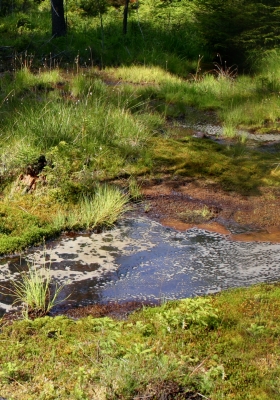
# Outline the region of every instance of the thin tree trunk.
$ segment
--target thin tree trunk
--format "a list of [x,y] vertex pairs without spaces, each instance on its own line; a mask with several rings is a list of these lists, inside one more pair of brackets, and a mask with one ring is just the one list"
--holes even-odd
[[66,34],[66,24],[64,14],[64,9],[63,0],[51,0],[51,4],[52,24],[52,35],[56,37],[63,36]]
[[129,0],[125,0],[125,3],[123,15],[123,34],[126,34],[127,32],[127,26],[128,14]]

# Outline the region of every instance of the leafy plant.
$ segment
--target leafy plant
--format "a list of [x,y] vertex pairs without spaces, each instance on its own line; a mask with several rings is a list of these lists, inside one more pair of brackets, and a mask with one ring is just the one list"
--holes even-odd
[[167,332],[171,332],[175,329],[188,329],[194,326],[197,327],[210,328],[215,326],[218,324],[219,320],[217,313],[210,300],[205,298],[198,298],[194,299],[184,299],[179,302],[177,306],[172,305],[172,303],[166,303],[158,310],[146,310],[147,316],[152,317],[152,321],[155,325],[159,325]]

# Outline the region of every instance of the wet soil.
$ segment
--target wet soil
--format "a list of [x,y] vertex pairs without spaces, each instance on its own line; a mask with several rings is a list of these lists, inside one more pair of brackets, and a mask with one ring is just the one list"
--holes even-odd
[[[142,202],[136,203],[131,213],[136,217],[145,216],[166,226],[181,231],[196,227],[226,235],[232,240],[280,242],[280,215],[279,211],[280,201],[280,189],[274,188],[260,188],[258,196],[246,196],[233,192],[225,192],[215,184],[210,182],[194,180],[187,178],[166,176],[159,179],[143,180],[139,182],[143,196]],[[90,316],[97,318],[107,316],[119,319],[124,319],[132,312],[150,304],[135,301],[120,303],[97,304],[73,308],[60,309],[59,313],[75,319]],[[8,324],[17,319],[22,318],[21,313],[6,313],[0,324]],[[205,209],[209,210],[208,214],[204,216],[198,212]]]
[[[91,316],[95,318],[108,317],[120,320],[127,319],[128,315],[135,311],[140,310],[144,307],[152,307],[158,305],[158,303],[154,302],[153,303],[149,302],[130,301],[128,302],[118,303],[96,304],[79,307],[72,308],[68,306],[64,308],[60,306],[59,311],[49,313],[48,315],[54,317],[58,315],[64,315],[74,320]],[[0,326],[10,325],[16,320],[20,320],[24,317],[21,311],[10,311],[4,315],[1,321]],[[29,316],[30,319],[34,319],[38,317],[37,313]]]
[[[245,196],[235,192],[225,192],[216,184],[210,182],[178,177],[166,177],[162,179],[145,181],[141,183],[144,200],[137,208],[137,212],[159,222],[164,225],[182,231],[196,227],[228,235],[234,240],[259,241],[280,242],[280,188],[259,188],[259,195]],[[207,215],[203,216],[203,210],[208,210]]]

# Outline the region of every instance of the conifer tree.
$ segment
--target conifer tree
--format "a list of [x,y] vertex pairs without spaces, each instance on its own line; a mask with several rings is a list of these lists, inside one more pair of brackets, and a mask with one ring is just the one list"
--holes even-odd
[[252,50],[258,50],[271,49],[279,46],[280,40],[280,4],[278,0],[196,0],[197,7],[196,16],[198,25],[201,33],[210,50],[214,53],[220,53],[222,56],[227,57],[233,62],[244,62],[248,54]]

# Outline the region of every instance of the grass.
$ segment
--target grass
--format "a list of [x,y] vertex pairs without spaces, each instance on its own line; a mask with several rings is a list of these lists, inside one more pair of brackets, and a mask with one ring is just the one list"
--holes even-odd
[[32,317],[33,318],[42,317],[48,314],[55,305],[65,300],[65,299],[58,301],[58,297],[65,285],[55,285],[55,287],[51,289],[52,278],[50,268],[46,266],[46,260],[45,258],[42,265],[38,266],[34,263],[28,265],[28,271],[22,273],[21,280],[12,282],[11,296],[15,298],[13,305],[18,304],[21,306],[21,310],[24,318]]
[[[160,173],[170,173],[174,175],[189,176],[202,179],[214,181],[220,185],[225,190],[231,190],[248,195],[258,193],[258,188],[267,184],[276,187],[280,186],[277,176],[272,183],[271,177],[273,176],[273,164],[271,161],[271,154],[266,154],[247,148],[241,143],[230,146],[219,145],[208,140],[202,140],[190,137],[186,137],[178,140],[160,138],[152,139],[152,143],[154,150],[154,169]],[[278,154],[276,153],[274,158],[278,159]]]
[[1,367],[0,372],[1,395],[11,399],[79,399],[83,398],[114,399],[130,399],[151,396],[158,398],[169,395],[178,400],[185,393],[216,400],[225,398],[266,400],[280,398],[279,385],[279,321],[280,293],[278,284],[267,284],[252,287],[227,291],[214,296],[169,302],[154,308],[146,308],[132,315],[125,321],[118,321],[107,318],[96,319],[89,317],[74,321],[61,316],[54,318],[46,317],[34,320],[15,322],[10,326],[2,326],[0,354]]
[[[278,102],[276,95],[272,93],[268,100],[267,93],[259,92],[259,79],[251,77],[238,77],[234,79],[217,79],[214,75],[206,74],[199,80],[186,81],[159,68],[134,66],[99,72],[96,68],[86,68],[77,73],[55,69],[35,74],[25,67],[11,75],[5,75],[1,84],[1,119],[0,181],[4,204],[9,204],[16,220],[23,220],[17,233],[13,228],[6,233],[5,220],[0,239],[0,250],[2,254],[22,249],[29,244],[34,244],[65,229],[94,229],[116,220],[115,211],[112,207],[112,220],[97,202],[99,194],[93,202],[98,183],[126,176],[131,197],[140,196],[130,176],[166,174],[189,176],[198,179],[213,180],[226,190],[232,190],[245,194],[257,193],[261,185],[279,186],[279,175],[273,172],[279,161],[278,153],[266,154],[245,147],[246,136],[228,147],[182,135],[178,138],[166,121],[169,117],[183,117],[195,124],[205,117],[208,107],[216,109],[211,118],[223,123],[225,135],[234,138],[237,127],[251,127],[257,131],[277,128]],[[36,191],[28,197],[22,194],[26,192],[25,183],[16,178],[29,166],[36,163],[40,155],[45,155],[47,162],[43,175],[45,180],[36,183]],[[120,79],[122,84],[105,85],[109,76],[113,83]],[[45,212],[51,202],[50,212]],[[101,220],[94,220],[99,213]],[[137,85],[145,80],[146,85]]]
[[141,192],[141,188],[136,179],[134,176],[131,176],[128,181],[128,186],[129,196],[132,201],[140,201],[143,197],[142,193]]
[[[224,132],[233,139],[238,128],[256,132],[279,131],[279,50],[258,55],[255,75],[237,75],[233,67],[221,64],[203,64],[211,61],[195,27],[192,15],[193,6],[181,7],[173,2],[164,5],[148,1],[137,10],[130,10],[128,35],[124,37],[121,32],[119,13],[111,8],[104,17],[102,32],[98,19],[84,16],[75,1],[68,4],[68,37],[49,40],[49,1],[45,0],[25,13],[15,12],[0,19],[0,31],[2,44],[1,62],[8,70],[0,76],[0,255],[18,251],[58,234],[63,230],[84,229],[98,230],[112,225],[127,208],[128,197],[108,182],[121,180],[132,198],[139,198],[138,177],[187,176],[193,179],[215,182],[219,188],[244,194],[250,200],[250,195],[258,195],[262,186],[279,187],[279,152],[267,153],[247,147],[243,138],[224,147],[209,140],[193,138],[189,134],[176,134],[169,121],[201,123],[209,119],[224,126]],[[279,284],[274,284],[225,292],[215,296],[171,302],[156,308],[145,308],[125,321],[87,318],[77,321],[62,317],[27,320],[0,327],[0,394],[8,399],[108,399],[179,398],[193,396],[215,400],[225,399],[256,400],[280,399],[279,368],[279,331],[280,297]],[[44,314],[53,303],[49,296],[49,276],[45,270],[31,269],[15,287],[17,299]],[[27,193],[19,177],[42,156],[46,156],[47,164],[43,171],[44,184],[37,182],[36,190]],[[212,211],[205,208],[182,217],[209,219]],[[40,299],[36,306],[31,294]]]
[[84,229],[91,230],[111,227],[124,212],[128,210],[128,197],[117,188],[113,186],[104,185],[102,186],[98,186],[93,197],[88,197],[84,196],[76,207],[66,211],[61,211],[55,216],[53,224],[60,229]]
[[183,222],[190,223],[202,223],[206,222],[210,220],[214,217],[214,215],[213,211],[206,206],[202,208],[197,210],[185,210],[187,211],[179,213],[179,217]]

